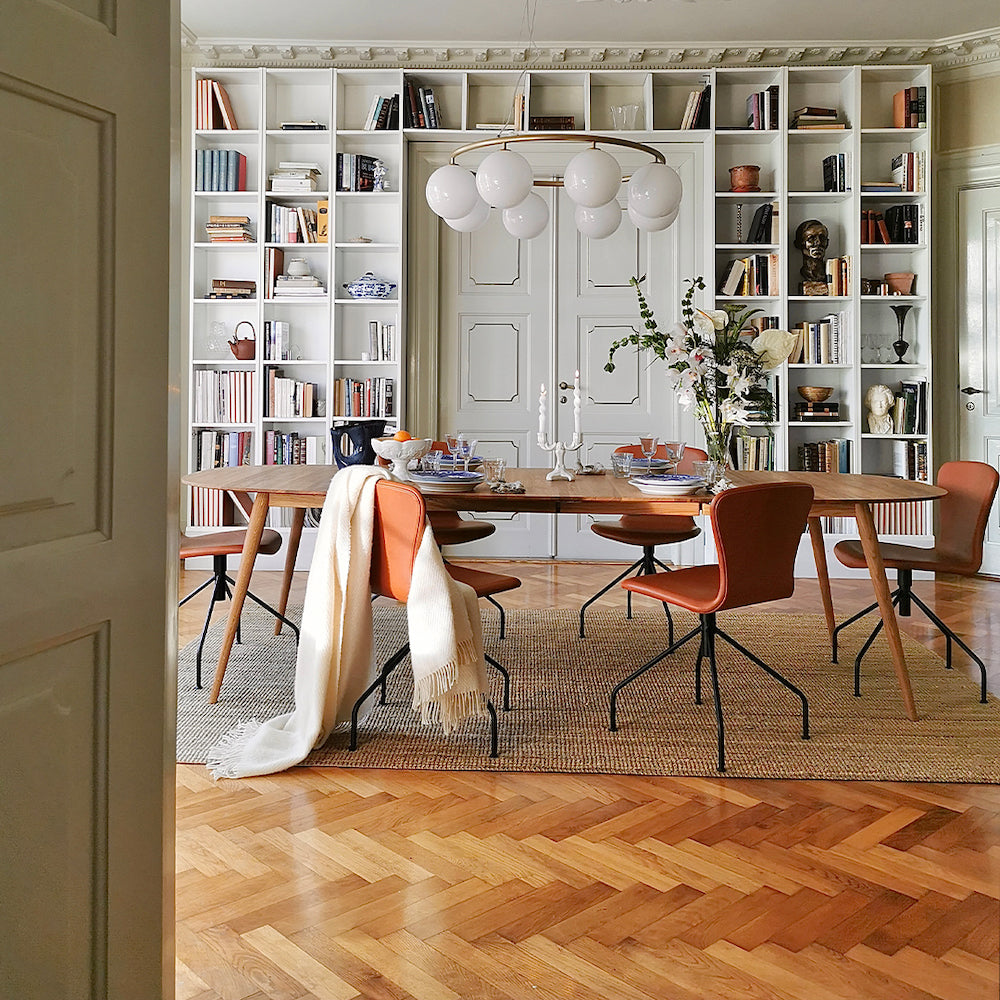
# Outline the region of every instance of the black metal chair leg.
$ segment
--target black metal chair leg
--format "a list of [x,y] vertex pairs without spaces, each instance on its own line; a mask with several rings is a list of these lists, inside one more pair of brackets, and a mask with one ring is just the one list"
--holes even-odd
[[202,686],[201,679],[202,654],[212,616],[217,599],[214,593],[209,604],[196,655],[196,688],[200,690]]
[[715,634],[717,630],[715,623],[715,613],[702,616],[704,632],[713,691],[717,730],[718,772],[725,772],[725,765],[724,724],[715,652]]
[[[883,620],[880,618],[874,629],[859,651],[855,659],[854,684],[854,697],[861,697],[860,684],[860,677],[861,663],[865,654],[874,642],[882,628],[884,624]],[[897,591],[891,595],[891,603],[894,608],[899,598],[899,592]]]
[[486,704],[490,719],[490,751],[489,755],[491,759],[495,759],[499,756],[498,751],[498,723],[496,710],[491,701],[487,699]]
[[177,603],[179,608],[196,596],[202,591],[215,583],[215,579],[214,575],[206,580]]
[[658,567],[665,572],[672,572],[673,568],[669,566],[664,563],[654,555],[653,560],[654,564]]
[[496,607],[499,613],[499,637],[501,640],[505,638],[505,611],[502,605],[491,596],[490,595],[486,595],[485,599],[495,607]]
[[981,690],[980,703],[987,704],[987,674],[984,662],[977,654],[973,652],[957,634],[940,620],[936,614],[915,594],[911,593],[910,597],[924,613],[928,618],[948,639],[948,657],[946,665],[949,669],[951,665],[950,650],[950,643],[953,639],[978,666],[981,674]]
[[701,623],[680,640],[670,646],[651,660],[638,668],[616,685],[612,691],[610,698],[610,720],[609,729],[617,732],[616,711],[617,696],[622,689],[683,645],[702,631]]
[[702,695],[701,691],[702,681],[702,675],[701,671],[703,659],[707,656],[706,645],[706,637],[703,629],[698,655],[695,666],[695,704],[702,705]]
[[511,684],[508,670],[496,660],[488,654],[484,653],[484,657],[487,663],[500,673],[503,681],[503,699],[502,706],[504,711],[510,711],[510,692]]
[[589,599],[581,606],[580,613],[579,638],[585,638],[584,625],[584,617],[587,608],[633,572],[636,568],[641,566],[643,560],[639,560],[631,565],[622,573]]
[[832,652],[831,663],[838,663],[838,633],[842,630],[865,616],[878,607],[878,603],[876,602],[857,613],[835,627],[831,638],[832,646]]
[[375,679],[355,702],[352,708],[351,717],[349,750],[353,751],[357,749],[358,741],[358,716],[361,706],[370,694],[383,685],[386,677],[403,659],[409,653],[409,643],[405,643],[394,655],[388,659]]
[[299,629],[295,624],[282,614],[248,590],[246,596],[263,608],[279,620],[290,627],[295,635],[296,645],[300,637]]

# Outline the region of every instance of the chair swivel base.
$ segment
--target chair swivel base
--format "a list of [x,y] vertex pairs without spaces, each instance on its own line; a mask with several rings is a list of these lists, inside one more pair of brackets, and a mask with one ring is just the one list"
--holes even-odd
[[702,704],[701,689],[701,666],[704,659],[708,660],[714,700],[717,734],[717,770],[725,772],[725,735],[715,651],[716,636],[722,639],[800,698],[802,710],[802,740],[809,740],[808,700],[801,690],[743,646],[727,633],[718,627],[715,612],[699,615],[699,624],[682,638],[652,659],[638,668],[616,685],[611,694],[609,708],[609,728],[612,732],[617,731],[617,699],[620,692],[629,684],[696,636],[700,637],[700,646],[695,668],[695,704]]
[[[892,605],[897,608],[900,617],[909,617],[911,613],[911,602],[916,605],[946,638],[946,669],[952,669],[952,644],[953,640],[977,665],[980,672],[980,704],[987,704],[987,673],[984,661],[912,591],[912,569],[897,569],[898,588],[890,594]],[[855,659],[854,676],[854,697],[861,697],[860,684],[861,661],[879,634],[884,624],[881,618],[860,649]],[[832,663],[838,663],[838,633],[878,608],[877,601],[834,627],[832,638]]]

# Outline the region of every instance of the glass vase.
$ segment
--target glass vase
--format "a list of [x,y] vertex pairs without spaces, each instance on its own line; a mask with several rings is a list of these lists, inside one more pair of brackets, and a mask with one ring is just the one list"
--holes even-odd
[[730,467],[731,457],[731,443],[735,429],[735,425],[726,425],[722,430],[705,428],[706,450],[708,461],[705,465],[706,486],[714,492],[726,488],[730,485],[726,477],[726,471]]

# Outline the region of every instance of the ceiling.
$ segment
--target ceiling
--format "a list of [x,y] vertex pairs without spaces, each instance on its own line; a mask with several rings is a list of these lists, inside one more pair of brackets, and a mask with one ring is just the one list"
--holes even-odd
[[181,21],[200,42],[229,40],[344,43],[361,42],[415,46],[426,44],[527,44],[642,45],[743,44],[757,42],[932,42],[994,28],[1000,23],[998,0],[836,0],[710,0],[526,0],[535,11],[533,34],[528,38],[523,0],[242,0],[181,0]]

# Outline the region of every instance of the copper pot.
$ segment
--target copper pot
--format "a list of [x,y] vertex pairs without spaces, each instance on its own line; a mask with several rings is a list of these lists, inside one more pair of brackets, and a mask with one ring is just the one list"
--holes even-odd
[[734,192],[751,192],[760,190],[759,183],[760,165],[743,164],[729,168],[730,176],[730,190]]
[[911,272],[898,272],[894,273],[885,273],[884,278],[889,288],[891,294],[909,295],[913,293],[913,288],[916,275]]

